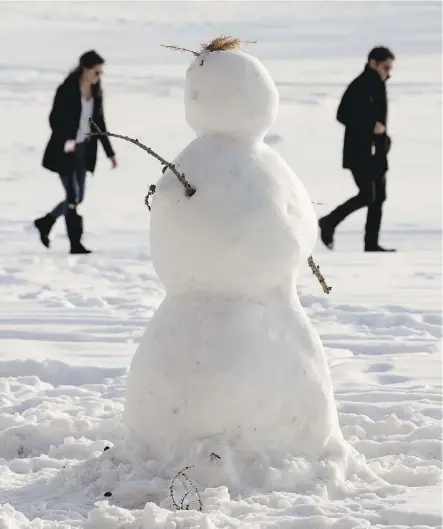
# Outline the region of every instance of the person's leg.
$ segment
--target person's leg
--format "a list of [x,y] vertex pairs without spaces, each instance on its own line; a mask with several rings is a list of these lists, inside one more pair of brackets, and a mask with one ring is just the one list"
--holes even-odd
[[374,181],[374,192],[375,196],[374,200],[368,208],[367,220],[365,230],[365,251],[395,251],[393,250],[386,250],[379,245],[379,235],[381,223],[383,203],[386,201],[386,175],[382,174],[377,176]]
[[85,194],[86,176],[86,146],[83,142],[83,144],[77,146],[76,157],[76,164],[77,186],[77,205],[83,202]]
[[66,175],[59,175],[66,195],[65,199],[55,206],[51,212],[52,213],[50,213],[55,220],[59,217],[66,214],[67,206],[67,201],[68,187],[69,177]]
[[374,199],[374,191],[370,177],[360,172],[353,171],[352,173],[356,184],[359,189],[359,193],[337,207],[328,215],[319,220],[320,232],[321,238],[323,242],[329,249],[333,249],[333,238],[336,227],[348,216],[354,212],[370,204]]
[[[49,236],[50,232],[56,221],[60,216],[66,214],[67,206],[67,200],[66,198],[59,203],[48,213],[43,217],[36,219],[34,222],[35,227],[38,229],[40,235],[40,239],[43,245],[48,248],[50,247],[50,241]],[[69,178],[65,175],[59,174],[60,177],[66,196],[68,192],[68,184]]]
[[368,207],[367,219],[365,229],[365,246],[372,246],[374,247],[378,245],[378,241],[381,222],[383,201],[384,202],[386,198],[386,191],[385,176],[383,175],[374,180],[374,200]]
[[73,179],[74,189],[74,200],[68,200],[68,208],[66,216],[66,224],[68,236],[71,244],[70,254],[87,254],[92,252],[86,249],[81,243],[81,239],[83,232],[83,218],[77,213],[77,205],[84,199],[84,189],[86,173],[85,156],[84,146],[77,146],[76,153],[75,178]]

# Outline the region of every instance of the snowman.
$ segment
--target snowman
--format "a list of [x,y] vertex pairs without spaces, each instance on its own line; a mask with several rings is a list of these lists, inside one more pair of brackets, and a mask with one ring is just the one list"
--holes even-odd
[[196,192],[190,197],[171,170],[167,169],[159,180],[152,202],[150,235],[153,265],[166,290],[165,298],[149,322],[135,354],[128,375],[124,418],[130,445],[144,460],[155,459],[168,469],[193,464],[196,480],[204,488],[222,485],[263,488],[272,481],[273,469],[281,469],[301,457],[311,462],[335,452],[344,453],[344,441],[340,431],[330,375],[322,343],[303,310],[297,294],[297,276],[315,246],[317,234],[316,215],[304,185],[278,153],[263,141],[276,118],[280,97],[271,75],[258,59],[241,51],[235,39],[221,38],[210,43],[193,61],[186,72],[185,97],[186,120],[197,136],[173,161],[178,171],[184,174]]

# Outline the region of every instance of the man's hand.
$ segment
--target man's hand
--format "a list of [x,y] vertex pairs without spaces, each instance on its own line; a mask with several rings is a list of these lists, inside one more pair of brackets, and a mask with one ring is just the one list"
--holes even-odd
[[76,145],[76,141],[72,139],[68,140],[67,140],[64,145],[64,152],[67,153],[71,153],[75,151]]
[[111,164],[113,169],[115,169],[117,166],[117,161],[115,157],[112,157],[111,160]]
[[379,135],[383,134],[386,132],[386,128],[382,123],[378,122],[376,122],[373,132],[374,134]]

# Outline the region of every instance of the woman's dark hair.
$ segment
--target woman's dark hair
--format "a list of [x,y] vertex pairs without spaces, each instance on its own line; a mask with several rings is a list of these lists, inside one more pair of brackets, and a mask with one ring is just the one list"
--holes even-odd
[[72,71],[79,74],[82,74],[83,69],[91,69],[97,65],[101,65],[105,63],[104,58],[99,55],[95,50],[91,50],[84,53],[80,56],[79,61],[77,67]]
[[[104,58],[99,55],[95,50],[91,50],[84,53],[79,57],[79,61],[77,66],[71,71],[65,80],[65,83],[73,81],[77,82],[83,72],[84,69],[90,69],[95,67],[95,66],[104,64],[105,62]],[[99,79],[97,83],[92,86],[93,95],[102,97],[103,95],[101,80]]]
[[394,54],[389,48],[381,46],[373,48],[369,53],[368,56],[368,63],[370,62],[369,61],[373,60],[378,63],[383,62],[390,59],[395,61],[395,57]]

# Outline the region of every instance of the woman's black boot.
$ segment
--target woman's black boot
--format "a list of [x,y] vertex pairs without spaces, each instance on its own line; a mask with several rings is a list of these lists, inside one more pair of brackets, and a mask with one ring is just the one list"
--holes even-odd
[[40,235],[40,239],[43,245],[48,248],[50,247],[50,242],[49,235],[52,228],[56,220],[49,212],[48,214],[41,218],[36,219],[34,222],[35,227],[38,229]]
[[65,217],[68,236],[70,241],[71,247],[70,254],[87,254],[91,253],[91,250],[86,249],[80,242],[83,232],[83,219],[77,212],[75,208],[73,209],[69,208],[67,213]]

